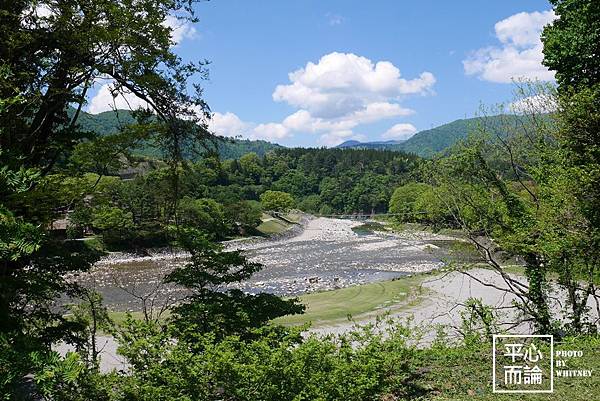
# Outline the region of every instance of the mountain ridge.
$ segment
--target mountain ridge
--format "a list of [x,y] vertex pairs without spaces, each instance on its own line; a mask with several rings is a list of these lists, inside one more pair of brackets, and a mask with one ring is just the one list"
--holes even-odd
[[[83,129],[94,133],[98,135],[109,135],[118,132],[120,126],[136,123],[131,111],[120,109],[113,111],[107,111],[96,114],[81,111],[78,121],[79,126]],[[217,144],[217,150],[221,159],[237,159],[245,154],[253,152],[262,157],[270,151],[277,149],[284,148],[284,146],[266,141],[262,140],[256,140],[232,138],[225,138]],[[142,156],[157,157],[156,151],[149,147],[144,147],[137,152]]]
[[[468,137],[468,135],[484,123],[487,127],[501,126],[502,121],[520,118],[523,116],[507,114],[494,116],[459,119],[430,129],[419,131],[411,137],[405,140],[386,140],[363,142],[355,140],[348,140],[334,147],[344,149],[368,149],[401,151],[415,154],[422,157],[429,158],[447,149],[459,141]],[[82,128],[100,135],[107,135],[117,132],[120,125],[134,124],[135,120],[129,110],[117,110],[93,114],[82,111],[78,121]],[[270,151],[286,148],[282,145],[262,140],[256,140],[233,138],[226,138],[217,145],[219,155],[223,159],[236,159],[247,153],[253,152],[262,157]],[[158,157],[155,150],[148,146],[141,149],[139,153],[145,156]]]
[[458,119],[440,126],[418,132],[406,140],[395,143],[388,143],[391,141],[375,141],[369,142],[347,141],[335,147],[362,149],[379,149],[403,151],[416,154],[422,157],[429,158],[445,150],[461,140],[466,138],[480,126],[484,123],[489,127],[500,127],[503,122],[523,118],[523,116],[508,114],[502,114],[500,115],[462,119]]

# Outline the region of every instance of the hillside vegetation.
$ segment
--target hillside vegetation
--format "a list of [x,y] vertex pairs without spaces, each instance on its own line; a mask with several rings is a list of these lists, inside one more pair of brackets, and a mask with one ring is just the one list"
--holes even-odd
[[522,123],[526,117],[519,115],[502,114],[498,115],[465,119],[461,119],[433,128],[417,132],[415,135],[404,141],[370,142],[363,143],[356,141],[349,141],[337,146],[342,148],[374,149],[400,151],[411,153],[427,158],[430,158],[436,154],[445,151],[460,141],[467,139],[470,134],[475,134],[479,131],[485,130],[492,133],[498,129],[509,124]]
[[[78,120],[78,122],[82,130],[92,132],[98,135],[103,136],[117,133],[121,127],[127,126],[136,122],[130,111],[126,110],[116,110],[114,111],[108,111],[96,114],[92,114],[82,111]],[[224,138],[223,140],[216,143],[216,148],[211,144],[207,144],[212,150],[216,150],[221,159],[235,159],[252,152],[260,156],[264,156],[269,151],[282,148],[282,146],[262,140],[254,140],[231,138]],[[160,151],[153,147],[146,145],[136,150],[136,154],[156,158],[161,156]],[[70,110],[70,115],[74,112]]]

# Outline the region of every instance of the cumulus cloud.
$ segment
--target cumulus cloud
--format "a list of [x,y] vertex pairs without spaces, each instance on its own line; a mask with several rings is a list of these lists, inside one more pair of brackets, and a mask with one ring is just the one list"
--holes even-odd
[[251,135],[252,138],[257,139],[276,140],[286,138],[289,134],[289,130],[283,125],[279,123],[268,123],[264,124],[260,124],[253,128]]
[[290,130],[281,123],[268,123],[258,124],[251,122],[246,122],[242,120],[235,114],[231,112],[222,113],[214,112],[208,124],[210,131],[220,136],[235,137],[242,137],[250,139],[263,139],[271,141],[279,140],[289,136]]
[[119,93],[113,93],[113,83],[106,83],[102,84],[96,95],[93,97],[89,103],[88,112],[92,114],[96,114],[115,109],[136,109],[140,107],[148,107],[147,103],[124,88],[121,89]]
[[184,19],[178,19],[176,16],[168,15],[163,23],[164,26],[171,29],[171,39],[174,44],[177,45],[185,39],[191,39],[197,37],[197,31],[190,22]]
[[307,110],[315,117],[330,118],[340,117],[365,108],[369,103],[387,101],[408,94],[420,94],[430,92],[436,78],[430,72],[424,72],[417,78],[410,80],[402,78],[399,69],[390,62],[382,61],[375,63],[368,59],[351,53],[340,53],[334,52],[324,56],[316,63],[308,62],[305,67],[299,69],[289,74],[290,84],[277,86],[273,94],[273,100],[280,102],[285,102],[295,107]]
[[286,103],[298,109],[280,122],[271,122],[259,124],[241,121],[234,113],[215,113],[211,125],[215,133],[228,136],[239,135],[253,139],[280,140],[298,133],[319,135],[318,143],[328,146],[336,145],[347,139],[365,139],[364,135],[355,134],[352,130],[359,126],[384,120],[412,115],[414,111],[399,104],[400,100],[406,96],[432,93],[435,77],[428,71],[413,79],[402,78],[398,68],[388,61],[373,62],[369,59],[352,54],[331,53],[324,56],[316,63],[308,62],[306,66],[289,74],[290,84],[276,86],[272,96],[275,101]]
[[509,108],[510,111],[521,114],[526,113],[548,113],[558,111],[558,102],[556,97],[546,94],[537,94],[520,99],[514,102],[510,103]]
[[209,122],[209,129],[217,135],[231,137],[245,135],[252,125],[242,121],[238,116],[230,112],[223,113],[215,112]]
[[475,75],[486,81],[502,83],[509,83],[514,80],[525,79],[549,81],[554,79],[554,73],[542,65],[543,53],[543,47],[540,37],[543,27],[554,20],[556,16],[553,11],[548,11],[527,13],[523,12],[513,15],[495,24],[495,34],[500,44],[483,48],[473,52],[463,63],[466,75]]
[[362,109],[337,118],[328,118],[314,117],[308,110],[300,110],[296,112],[284,119],[283,125],[292,131],[316,133],[322,131],[343,131],[351,129],[362,124],[366,124],[388,118],[411,115],[415,111],[402,107],[396,103],[379,102],[369,104]]
[[414,135],[417,131],[416,127],[411,124],[405,123],[400,123],[394,125],[384,133],[382,135],[382,139],[397,140],[405,140],[409,138]]

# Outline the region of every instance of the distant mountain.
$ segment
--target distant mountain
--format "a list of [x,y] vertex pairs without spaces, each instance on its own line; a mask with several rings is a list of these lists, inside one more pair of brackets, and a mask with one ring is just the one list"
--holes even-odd
[[[93,114],[81,112],[78,121],[80,126],[84,129],[95,133],[99,135],[106,135],[116,133],[120,126],[131,124],[135,121],[130,111],[126,110],[118,110],[116,111],[108,111],[97,114]],[[280,145],[261,140],[233,139],[226,140],[218,144],[218,153],[222,159],[231,159],[238,158],[245,154],[252,152],[262,156],[272,150],[283,148]],[[140,149],[139,153],[145,156],[155,157],[158,156],[155,149],[148,147]]]
[[364,144],[359,141],[353,140],[348,140],[336,146],[336,148],[347,148],[356,147],[362,144]]
[[[431,157],[437,153],[443,151],[462,139],[467,138],[470,133],[474,132],[482,122],[482,118],[472,118],[470,119],[460,119],[431,129],[418,132],[399,146],[398,150],[402,150],[408,152],[417,154],[423,157]],[[499,120],[498,116],[486,117],[486,119]]]
[[497,116],[481,117],[466,119],[461,119],[427,130],[420,131],[405,141],[368,142],[364,143],[356,141],[347,141],[337,146],[348,148],[361,148],[395,150],[413,153],[423,157],[431,157],[437,153],[443,151],[462,139],[467,138],[469,134],[473,132],[484,123],[488,127],[500,126],[501,121],[505,123],[513,120],[522,119],[524,116],[512,115],[499,115]]
[[392,140],[384,141],[362,142],[354,140],[348,140],[336,146],[336,148],[345,148],[368,149],[390,149],[395,145],[399,145],[405,141]]

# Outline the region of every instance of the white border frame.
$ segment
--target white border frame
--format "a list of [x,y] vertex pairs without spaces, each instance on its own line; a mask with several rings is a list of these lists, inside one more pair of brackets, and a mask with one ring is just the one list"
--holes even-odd
[[[553,393],[554,389],[554,350],[553,335],[498,335],[494,334],[493,337],[493,370],[492,374],[493,386],[493,393]],[[500,390],[496,389],[496,350],[497,338],[550,338],[550,390]]]

